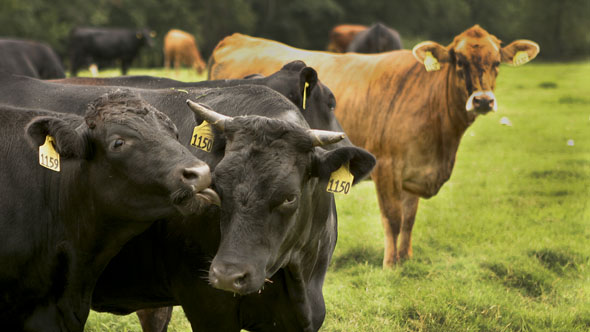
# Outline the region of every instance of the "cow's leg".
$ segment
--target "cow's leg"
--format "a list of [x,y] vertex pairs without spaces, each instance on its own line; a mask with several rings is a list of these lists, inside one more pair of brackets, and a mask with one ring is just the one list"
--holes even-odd
[[403,216],[403,220],[401,228],[401,232],[399,248],[398,254],[400,260],[404,260],[410,258],[412,255],[411,236],[412,230],[414,223],[419,201],[419,197],[415,195],[407,193],[402,194]]
[[167,331],[167,327],[170,321],[172,314],[173,308],[172,306],[166,307],[151,309],[146,309],[138,310],[136,313],[139,319],[143,332],[163,332]]
[[403,208],[401,196],[401,172],[396,172],[393,163],[387,160],[379,160],[379,161],[373,172],[372,177],[376,186],[385,238],[384,249],[383,268],[391,268],[398,260],[397,242],[403,219]]
[[171,59],[170,54],[166,53],[165,54],[164,64],[165,68],[167,74],[170,68],[170,63]]
[[175,75],[178,76],[179,76],[179,70],[181,62],[181,59],[180,52],[177,52],[176,56],[175,57],[174,63],[175,71]]
[[122,75],[127,75],[128,70],[130,67],[132,60],[126,59],[122,59],[121,62],[121,67]]

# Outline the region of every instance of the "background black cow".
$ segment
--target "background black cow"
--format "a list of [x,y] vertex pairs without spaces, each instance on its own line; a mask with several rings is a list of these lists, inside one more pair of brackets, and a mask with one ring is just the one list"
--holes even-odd
[[65,75],[63,67],[59,57],[49,45],[35,41],[12,39],[0,39],[0,71],[44,79],[51,79],[64,78]]
[[378,53],[401,49],[403,48],[401,38],[397,31],[381,23],[376,23],[368,29],[358,33],[354,38],[347,48],[347,52],[366,53]]
[[70,72],[71,76],[76,76],[79,69],[93,62],[102,63],[117,60],[121,60],[121,70],[123,75],[126,74],[133,60],[143,45],[153,46],[152,33],[149,29],[134,30],[118,28],[94,28],[78,27],[71,31],[68,48],[70,60]]
[[[166,116],[132,94],[117,91],[91,102],[84,118],[76,115],[0,107],[0,115],[2,168],[0,174],[0,267],[0,322],[6,331],[81,331],[89,311],[92,291],[99,274],[124,243],[147,228],[155,219],[199,212],[203,204],[216,195],[208,189],[211,179],[208,166],[191,155],[177,140],[176,127]],[[60,157],[44,156],[39,148],[44,142],[55,147]],[[53,171],[40,166],[40,161],[51,166]],[[53,137],[53,143],[47,141],[47,135]]]

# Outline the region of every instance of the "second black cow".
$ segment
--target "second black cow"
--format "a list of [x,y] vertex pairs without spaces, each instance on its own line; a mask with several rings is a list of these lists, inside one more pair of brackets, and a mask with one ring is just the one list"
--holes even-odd
[[152,47],[153,43],[152,36],[155,34],[148,29],[135,30],[119,28],[97,28],[79,27],[73,29],[70,34],[68,50],[70,61],[70,72],[71,76],[76,76],[79,69],[94,62],[101,64],[117,60],[121,60],[121,71],[125,76],[132,62],[137,55],[140,49],[144,46]]

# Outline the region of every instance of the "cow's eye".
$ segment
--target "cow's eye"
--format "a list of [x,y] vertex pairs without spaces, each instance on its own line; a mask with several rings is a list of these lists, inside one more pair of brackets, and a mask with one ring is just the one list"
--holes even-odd
[[120,138],[117,138],[112,144],[112,148],[114,149],[118,149],[122,147],[125,143],[125,140]]
[[287,196],[283,203],[283,205],[290,205],[295,203],[297,199],[297,196],[293,194],[294,195],[291,195]]
[[460,68],[465,68],[467,65],[466,61],[462,60],[463,59],[459,59],[457,62],[457,66]]

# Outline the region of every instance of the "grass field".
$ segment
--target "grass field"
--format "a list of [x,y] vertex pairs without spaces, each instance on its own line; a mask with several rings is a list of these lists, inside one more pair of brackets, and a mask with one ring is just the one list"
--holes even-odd
[[[517,68],[503,66],[497,82],[496,96],[499,102],[499,112],[479,118],[465,133],[451,179],[434,198],[421,201],[414,229],[414,258],[396,269],[385,271],[381,268],[383,236],[373,182],[366,181],[355,187],[350,195],[337,198],[339,221],[339,239],[324,288],[327,305],[327,316],[322,331],[590,331],[590,62],[561,64],[533,63]],[[122,317],[92,312],[85,331],[141,331],[135,315]],[[176,308],[169,331],[191,331],[180,308]],[[163,70],[132,70],[130,74],[166,75]],[[179,79],[197,80],[185,70]],[[513,126],[500,125],[500,117],[507,117]]]

